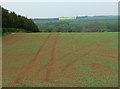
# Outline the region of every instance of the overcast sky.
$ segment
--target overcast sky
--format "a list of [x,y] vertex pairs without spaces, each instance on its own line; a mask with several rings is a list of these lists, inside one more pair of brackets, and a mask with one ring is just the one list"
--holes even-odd
[[48,17],[46,18],[55,17],[66,17],[83,16],[89,16],[93,15],[91,16],[98,15],[117,15],[118,13],[118,2],[2,2],[1,5],[5,8],[11,11],[15,11],[18,14],[25,16],[29,18],[43,18]]
[[120,0],[1,0],[1,2],[118,2]]

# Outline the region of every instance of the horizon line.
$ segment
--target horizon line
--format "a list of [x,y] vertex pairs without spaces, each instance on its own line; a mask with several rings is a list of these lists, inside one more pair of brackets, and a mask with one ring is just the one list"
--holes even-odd
[[59,18],[68,18],[79,17],[83,17],[87,16],[88,17],[93,17],[98,16],[96,17],[100,17],[104,16],[102,17],[107,16],[119,16],[117,15],[82,15],[80,16],[66,16],[54,17],[28,17],[26,18],[36,19],[40,19],[38,18],[42,19],[46,19]]

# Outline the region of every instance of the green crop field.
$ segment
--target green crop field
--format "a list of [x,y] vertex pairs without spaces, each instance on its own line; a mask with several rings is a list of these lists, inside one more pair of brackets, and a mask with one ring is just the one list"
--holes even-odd
[[87,33],[82,32],[84,33],[17,33],[8,35],[3,37],[3,60],[2,70],[3,74],[2,78],[2,83],[3,87],[117,87],[118,85],[118,33],[116,32],[93,32]]

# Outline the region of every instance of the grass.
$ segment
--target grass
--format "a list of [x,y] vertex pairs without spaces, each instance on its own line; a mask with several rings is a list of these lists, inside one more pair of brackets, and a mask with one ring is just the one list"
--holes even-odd
[[[36,59],[33,63],[31,68],[24,73],[25,72],[21,73],[31,61],[37,53],[40,47],[41,47],[49,33],[22,33],[12,34],[3,38],[3,83],[2,81],[3,87],[7,87],[10,83],[15,81],[15,79],[22,75],[25,76],[25,81],[19,80],[18,81],[14,86],[18,86],[23,87],[21,86],[34,87],[69,87],[67,86],[76,87],[74,86],[81,87],[117,87],[118,85],[118,33],[116,32],[105,32],[103,33],[52,33],[39,53],[39,54]],[[57,34],[59,35],[54,53],[52,53],[53,47],[54,49],[53,44],[55,40]],[[48,71],[49,73],[48,77],[49,79],[48,83],[45,83],[46,76]],[[52,63],[52,66],[48,65]],[[8,37],[13,36],[10,38]],[[54,55],[54,57],[51,56]],[[52,61],[49,60],[52,59]],[[8,40],[5,39],[10,39]]]

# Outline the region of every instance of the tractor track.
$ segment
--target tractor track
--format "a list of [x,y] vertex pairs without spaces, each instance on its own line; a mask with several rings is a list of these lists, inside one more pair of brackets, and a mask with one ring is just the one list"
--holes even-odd
[[[24,78],[28,77],[29,73],[33,70],[30,70],[34,68],[32,68],[36,61],[40,59],[41,56],[38,55],[41,55],[41,51],[45,46],[48,40],[51,36],[51,33],[49,33],[40,47],[33,59],[32,59],[28,65],[24,66],[21,73],[20,72],[20,76],[19,74],[18,76],[10,85],[9,83],[9,87],[13,87],[16,83],[21,83],[26,79]],[[40,56],[39,57],[39,58],[36,57]]]
[[59,36],[59,32],[56,36],[52,47],[50,60],[48,65],[46,73],[45,82],[48,83],[50,79],[51,73],[54,66],[55,53],[56,47],[58,40]]

